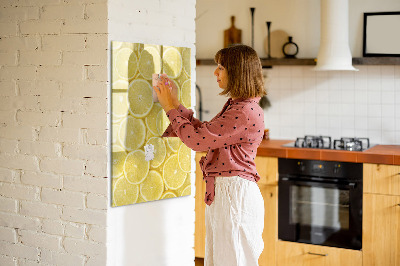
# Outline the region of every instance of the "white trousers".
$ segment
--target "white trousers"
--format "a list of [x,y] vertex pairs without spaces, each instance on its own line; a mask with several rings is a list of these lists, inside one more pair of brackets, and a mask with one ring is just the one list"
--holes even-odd
[[210,206],[206,205],[205,216],[206,233],[205,256],[205,266],[258,266],[258,259],[264,248],[264,243],[262,238],[262,234],[264,226],[264,201],[258,186],[256,183],[237,176],[231,177],[215,177],[215,197],[213,202]]

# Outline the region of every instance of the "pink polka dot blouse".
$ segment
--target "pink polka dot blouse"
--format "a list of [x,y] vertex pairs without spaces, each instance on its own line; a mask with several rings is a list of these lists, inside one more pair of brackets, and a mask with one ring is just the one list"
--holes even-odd
[[251,181],[256,182],[260,179],[254,160],[256,156],[257,149],[262,141],[265,128],[263,110],[258,104],[260,97],[256,97],[245,99],[235,99],[229,98],[225,104],[221,112],[216,115],[212,120],[203,122],[193,117],[193,112],[180,105],[178,109],[172,109],[167,112],[167,116],[171,122],[161,137],[179,137],[185,145],[195,151],[207,151],[206,156],[201,158],[199,163],[203,174],[203,179],[206,183],[205,203],[209,205],[213,202],[215,194],[214,187],[215,177],[220,176],[239,176]]

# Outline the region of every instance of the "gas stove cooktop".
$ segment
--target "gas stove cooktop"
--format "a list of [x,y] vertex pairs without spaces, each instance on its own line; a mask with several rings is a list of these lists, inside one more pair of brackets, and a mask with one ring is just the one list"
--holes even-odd
[[375,145],[370,145],[369,138],[357,138],[343,137],[339,139],[332,141],[330,136],[317,136],[307,135],[304,137],[298,137],[295,142],[289,143],[282,146],[288,147],[305,148],[328,149],[338,150],[353,151],[362,151],[366,150],[370,148]]

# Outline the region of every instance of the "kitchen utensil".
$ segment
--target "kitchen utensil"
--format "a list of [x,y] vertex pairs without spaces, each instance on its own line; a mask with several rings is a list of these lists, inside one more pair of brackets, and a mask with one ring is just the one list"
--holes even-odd
[[224,48],[228,47],[234,44],[238,44],[241,43],[242,31],[242,30],[236,28],[234,24],[235,22],[235,16],[231,16],[231,27],[228,29],[224,31]]

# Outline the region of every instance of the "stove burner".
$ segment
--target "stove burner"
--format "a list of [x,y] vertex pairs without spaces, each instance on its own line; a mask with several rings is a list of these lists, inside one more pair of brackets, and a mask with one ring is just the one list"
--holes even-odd
[[294,145],[295,147],[312,148],[318,148],[329,149],[331,146],[331,137],[325,136],[315,136],[307,135],[303,138],[297,138],[295,143]]
[[336,149],[354,151],[362,151],[369,148],[370,146],[369,139],[367,138],[342,138],[339,140],[334,140],[334,143],[333,148]]

